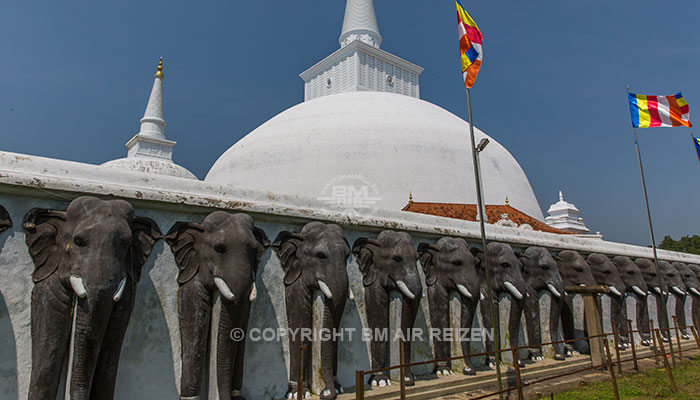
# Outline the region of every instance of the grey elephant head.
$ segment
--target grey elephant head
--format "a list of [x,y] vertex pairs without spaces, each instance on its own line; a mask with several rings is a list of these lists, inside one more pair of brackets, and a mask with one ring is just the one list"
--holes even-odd
[[559,271],[562,277],[564,286],[592,286],[597,284],[592,274],[591,267],[578,252],[570,250],[565,250],[558,253],[558,255],[554,257],[557,262]]
[[357,258],[359,267],[363,275],[363,286],[379,285],[386,291],[400,291],[409,301],[419,298],[422,293],[422,285],[417,268],[418,254],[414,247],[410,235],[404,232],[390,231],[382,231],[376,239],[358,238],[353,245],[353,253]]
[[610,258],[602,254],[597,253],[593,253],[588,256],[587,261],[591,267],[592,274],[595,280],[598,285],[607,286],[610,290],[610,294],[618,298],[622,297],[627,288],[620,276],[617,268],[610,259]]
[[[527,291],[524,278],[522,272],[523,264],[516,256],[511,246],[504,243],[492,242],[487,245],[487,254],[489,263],[492,273],[492,288],[495,293],[508,293],[517,301],[523,300]],[[479,264],[480,266],[479,271],[482,282],[483,287],[486,281],[486,266],[483,262]],[[472,252],[480,257],[484,257],[481,249],[473,248]]]
[[671,293],[678,297],[683,297],[687,294],[686,291],[685,285],[679,272],[672,264],[666,261],[660,260],[659,263],[659,268],[663,278],[666,283],[668,287],[669,293]]
[[346,271],[346,263],[350,253],[349,245],[340,226],[333,224],[324,224],[320,222],[312,222],[305,225],[300,232],[293,232],[281,231],[272,245],[280,258],[285,273],[284,280],[285,286],[289,286],[302,278],[304,287],[320,290],[326,298],[331,299],[340,296],[346,296],[348,291],[348,279]]
[[33,208],[25,217],[23,225],[29,252],[36,266],[32,276],[35,285],[32,294],[32,371],[29,398],[43,398],[54,397],[58,387],[64,353],[70,339],[74,295],[78,297],[75,319],[73,361],[70,388],[71,398],[89,398],[92,387],[109,396],[113,393],[121,345],[133,307],[136,283],[140,278],[141,270],[155,243],[162,235],[153,220],[134,216],[134,209],[129,203],[119,200],[106,201],[91,197],[81,197],[72,201],[65,211]]
[[679,273],[683,282],[685,286],[686,292],[691,295],[696,297],[700,297],[700,283],[694,270],[690,265],[678,262],[674,262],[673,265]]
[[34,208],[26,216],[23,225],[30,254],[35,262],[35,269],[32,275],[34,283],[40,282],[55,273],[63,274],[62,278],[79,298],[99,301],[108,294],[115,302],[121,298],[128,277],[136,283],[140,278],[141,269],[152,249],[155,242],[160,239],[161,234],[155,222],[147,218],[134,217],[134,208],[127,202],[120,200],[105,201],[92,197],[81,197],[72,201],[66,211],[60,211]]
[[617,269],[620,277],[629,292],[633,293],[637,296],[642,298],[646,297],[648,290],[647,285],[640,269],[634,261],[626,256],[617,256],[612,259]]
[[[687,264],[688,269],[693,273],[695,274],[696,279],[700,284],[700,265],[692,264]],[[695,294],[692,290],[693,289],[689,289],[692,294],[700,298],[700,295]]]
[[563,281],[558,269],[556,261],[547,249],[533,246],[528,248],[522,253],[518,255],[520,260],[523,264],[523,275],[526,282],[536,292],[547,290],[556,298],[561,298],[564,292],[564,288]]
[[10,217],[8,213],[4,207],[0,205],[0,234],[6,230],[12,227],[12,222]]
[[[654,262],[648,259],[644,258],[638,258],[633,261],[638,266],[646,284],[649,292],[657,296],[661,296],[662,292],[667,292],[668,288],[666,281],[662,278],[660,281],[657,272],[656,267]],[[662,283],[660,288],[659,283]]]
[[243,298],[254,298],[256,293],[254,285],[256,279],[257,267],[269,243],[264,231],[254,226],[252,217],[244,213],[233,214],[222,211],[217,211],[208,215],[202,223],[176,222],[165,237],[173,252],[179,269],[177,281],[181,286],[199,275],[206,288],[210,291],[218,290],[226,300],[233,301]]
[[467,299],[478,298],[479,284],[476,266],[478,260],[472,254],[465,240],[460,238],[442,237],[435,244],[421,243],[418,248],[422,267],[426,277],[426,285],[432,286],[438,283],[448,291],[452,290],[458,292]]

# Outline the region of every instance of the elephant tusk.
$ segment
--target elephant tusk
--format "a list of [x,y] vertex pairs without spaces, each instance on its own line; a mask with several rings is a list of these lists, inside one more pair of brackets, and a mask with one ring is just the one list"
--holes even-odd
[[70,280],[69,278],[70,284],[73,290],[79,298],[85,298],[87,295],[87,291],[83,282],[82,278],[79,277],[74,275],[71,275]]
[[327,299],[333,299],[333,295],[330,289],[327,285],[326,283],[321,280],[317,280],[317,284],[318,284],[320,290]]
[[698,296],[700,296],[700,290],[699,292],[696,288],[692,287],[688,289],[690,290],[689,291],[695,295]]
[[661,293],[662,295],[660,288],[658,287],[652,287],[652,289],[660,295]]
[[218,277],[214,277],[214,282],[219,291],[223,297],[230,301],[234,300],[235,296],[223,279]]
[[485,295],[482,293],[480,293],[480,300],[483,301],[486,299]]
[[251,291],[249,297],[249,299],[251,302],[255,300],[257,296],[257,290],[255,282],[253,282]]
[[558,291],[556,289],[552,284],[547,284],[547,287],[550,292],[556,297],[559,298],[561,297],[561,293]]
[[672,289],[674,292],[680,296],[685,296],[686,294],[686,293],[676,286],[673,286]]
[[633,286],[631,287],[632,291],[633,291],[640,296],[645,297],[647,294],[638,287],[637,286]]
[[355,296],[354,295],[351,287],[349,287],[348,290],[348,296],[349,300],[353,301],[355,300]]
[[618,289],[613,286],[609,286],[609,289],[611,293],[619,297],[619,296],[623,296],[622,295]]
[[117,302],[122,298],[125,288],[126,281],[126,277],[124,277],[119,283],[119,284],[113,295],[113,302]]
[[408,299],[413,300],[415,299],[415,296],[410,290],[404,282],[399,280],[396,283],[398,287],[402,294],[408,298]]
[[457,285],[456,286],[458,291],[464,296],[471,299],[472,297],[472,295],[466,287],[460,284],[459,284]]
[[518,300],[522,300],[523,296],[521,292],[510,282],[507,281],[503,283],[505,287],[511,294],[514,297]]

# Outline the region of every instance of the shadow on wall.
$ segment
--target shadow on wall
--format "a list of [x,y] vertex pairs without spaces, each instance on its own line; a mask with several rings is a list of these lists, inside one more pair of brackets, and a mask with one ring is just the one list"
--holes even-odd
[[[249,399],[282,398],[286,392],[288,387],[287,371],[285,361],[284,346],[285,336],[279,340],[251,340],[250,335],[246,340],[245,362],[242,395]],[[256,282],[257,292],[257,299],[252,302],[248,327],[250,332],[253,328],[259,329],[256,336],[263,336],[262,331],[277,333],[280,328],[271,296],[268,286],[263,280],[263,276],[269,276],[274,271],[266,271],[273,265],[279,268],[277,263],[270,263],[272,251],[267,249],[265,256],[261,261]],[[279,289],[284,293],[280,274]],[[266,369],[252,368],[251,366],[262,366]],[[269,383],[274,381],[274,385]],[[277,273],[281,274],[281,270]]]
[[140,398],[145,393],[158,393],[158,398],[178,398],[179,394],[175,380],[174,359],[175,355],[171,347],[170,335],[179,333],[169,331],[164,313],[164,309],[156,290],[151,274],[154,268],[156,257],[164,252],[165,242],[159,241],[155,246],[143,271],[137,287],[135,305],[121,352],[120,365],[115,393],[115,398]]
[[[0,292],[0,351],[2,355],[0,358],[0,399],[14,399],[19,398],[17,380],[17,353],[15,339],[15,335],[9,315],[9,310],[3,294],[4,293]],[[11,230],[6,232],[0,232],[0,258],[2,253],[7,237],[14,231]]]

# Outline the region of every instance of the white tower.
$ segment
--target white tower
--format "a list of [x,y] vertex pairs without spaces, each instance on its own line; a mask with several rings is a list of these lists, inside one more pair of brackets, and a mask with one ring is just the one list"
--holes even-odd
[[186,169],[174,163],[172,159],[175,141],[167,140],[164,133],[166,123],[164,119],[163,102],[163,62],[161,57],[158,65],[152,89],[143,118],[140,121],[140,131],[130,140],[125,144],[128,150],[127,157],[101,164],[105,167],[164,175],[190,179],[197,179],[195,175]]
[[583,221],[583,218],[579,217],[579,210],[572,204],[564,201],[562,192],[559,190],[559,202],[551,205],[548,211],[549,216],[544,219],[546,224],[555,228],[578,234],[585,234],[589,232]]
[[305,102],[320,97],[344,92],[373,91],[395,93],[420,98],[419,77],[423,70],[422,68],[380,49],[382,41],[376,18],[373,0],[347,0],[345,15],[339,42],[342,47],[300,75],[305,82]]

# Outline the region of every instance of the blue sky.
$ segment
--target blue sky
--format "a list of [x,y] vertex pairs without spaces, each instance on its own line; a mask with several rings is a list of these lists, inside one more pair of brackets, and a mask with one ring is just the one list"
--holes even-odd
[[[303,86],[298,74],[338,48],[345,0],[245,1],[45,1],[5,0],[0,18],[0,149],[98,164],[125,155],[124,143],[136,132],[146,103],[158,57],[165,57],[166,135],[177,142],[175,160],[202,178],[220,154],[237,140],[274,115],[303,100]],[[648,245],[649,237],[625,89],[628,83],[636,93],[669,94],[682,90],[694,114],[700,112],[700,29],[697,23],[700,2],[681,0],[669,4],[651,0],[585,1],[462,0],[485,34],[485,63],[473,94],[475,124],[507,147],[525,169],[544,212],[557,198],[557,190],[563,190],[566,199],[576,204],[590,229],[604,233],[606,239]],[[421,78],[421,97],[466,118],[466,103],[460,80],[454,2],[446,0],[375,0],[383,43],[382,48],[426,68]],[[640,138],[657,238],[700,233],[700,165],[686,128],[640,130]]]

